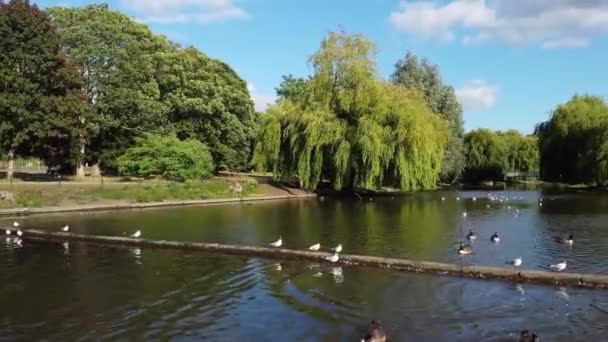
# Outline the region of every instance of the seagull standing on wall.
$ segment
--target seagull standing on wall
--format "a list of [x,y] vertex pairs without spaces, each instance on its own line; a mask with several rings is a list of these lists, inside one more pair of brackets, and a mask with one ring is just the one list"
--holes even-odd
[[548,266],[550,267],[550,268],[559,272],[564,271],[562,270],[566,269],[567,265],[566,261],[563,261],[563,262],[556,264]]
[[314,251],[319,251],[321,247],[320,243],[318,243],[309,247],[309,250]]
[[70,228],[69,229],[69,225],[66,225],[60,229],[62,230],[60,231],[64,232],[68,232]]
[[342,244],[339,244],[339,245],[332,249],[335,253],[341,253],[343,249]]
[[17,228],[21,225],[19,223],[15,221],[14,223],[13,221],[13,227]]
[[521,257],[518,257],[511,261],[510,261],[506,263],[515,266],[513,267],[517,267],[521,266],[523,261]]
[[133,235],[132,233],[131,238],[140,238],[142,234],[140,230],[137,230]]
[[282,238],[283,237],[278,237],[280,238],[276,241],[269,244],[271,245],[269,246],[277,248],[282,246],[283,243]]

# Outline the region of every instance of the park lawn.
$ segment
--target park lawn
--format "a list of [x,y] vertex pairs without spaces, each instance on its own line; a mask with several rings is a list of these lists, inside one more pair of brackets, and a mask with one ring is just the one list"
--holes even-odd
[[[0,209],[48,207],[58,206],[62,207],[84,205],[93,205],[143,203],[158,202],[178,200],[199,200],[236,197],[230,188],[231,183],[228,179],[214,178],[214,179],[197,182],[178,183],[162,181],[144,181],[140,182],[100,184],[71,182],[34,184],[30,183],[16,183],[11,187],[7,184],[0,184],[0,191],[11,191],[15,196],[15,201],[0,201]],[[253,180],[246,180],[243,184],[243,191],[242,196],[255,196],[258,183]]]

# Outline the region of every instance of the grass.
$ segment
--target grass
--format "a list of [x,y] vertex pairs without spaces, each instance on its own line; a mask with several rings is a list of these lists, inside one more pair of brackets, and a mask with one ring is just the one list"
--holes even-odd
[[[207,181],[181,183],[148,181],[124,184],[82,184],[66,183],[60,184],[56,183],[50,184],[16,184],[11,189],[7,186],[0,186],[0,190],[13,192],[15,201],[0,201],[0,208],[5,209],[12,208],[86,205],[87,204],[132,203],[144,203],[177,200],[198,200],[236,197],[230,188],[230,181],[223,179],[212,179]],[[246,179],[242,181],[243,189],[241,196],[245,197],[255,195],[258,183],[254,180]]]

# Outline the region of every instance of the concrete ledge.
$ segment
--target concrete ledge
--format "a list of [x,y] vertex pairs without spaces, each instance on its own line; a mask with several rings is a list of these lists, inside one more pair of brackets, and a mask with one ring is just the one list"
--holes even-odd
[[[341,254],[338,264],[343,265],[373,267],[412,272],[422,272],[432,274],[482,279],[494,279],[518,282],[524,282],[553,285],[608,289],[608,275],[567,273],[480,266],[464,266],[455,264],[369,256]],[[274,259],[294,259],[318,262],[327,262],[323,259],[331,254],[327,253],[253,246],[237,245],[227,245],[215,243],[184,242],[137,239],[113,236],[102,236],[32,230],[24,230],[23,239],[50,241],[61,241],[71,240],[98,244],[115,245],[197,251],[223,254],[253,256]]]

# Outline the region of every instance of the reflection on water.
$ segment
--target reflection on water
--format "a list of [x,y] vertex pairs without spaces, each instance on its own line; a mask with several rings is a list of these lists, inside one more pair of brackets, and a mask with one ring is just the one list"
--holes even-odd
[[[0,247],[0,302],[0,335],[4,339],[97,340],[178,340],[355,341],[371,319],[382,319],[394,340],[515,340],[520,330],[529,328],[545,340],[570,341],[581,335],[596,341],[608,335],[608,292],[439,277],[324,264],[231,257],[134,248],[103,247],[78,243],[39,243],[8,236]],[[282,235],[287,248],[305,249],[319,240],[324,248],[342,243],[346,253],[367,254],[501,266],[521,255],[524,268],[539,268],[566,259],[569,271],[608,273],[608,197],[602,194],[542,194],[535,192],[504,192],[498,200],[490,200],[485,192],[420,193],[395,199],[387,198],[364,201],[333,199],[126,212],[34,217],[21,220],[23,228],[45,229],[69,224],[72,231],[119,236],[140,226],[147,239],[220,242],[264,245]],[[477,233],[472,255],[461,257],[455,251],[470,228]],[[558,244],[553,237],[574,234],[576,240],[573,247]],[[488,238],[495,231],[501,235],[501,244],[492,244]],[[1,221],[0,227],[13,222]]]

